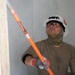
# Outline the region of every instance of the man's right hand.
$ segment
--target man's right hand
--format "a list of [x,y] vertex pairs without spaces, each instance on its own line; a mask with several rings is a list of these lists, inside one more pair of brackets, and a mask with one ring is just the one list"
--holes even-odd
[[43,64],[39,58],[37,59],[32,58],[34,57],[28,56],[26,59],[25,64],[29,66],[35,66],[39,68],[39,69],[43,69],[47,70],[49,68],[50,64],[47,58],[44,57],[44,62]]
[[33,66],[32,63],[32,62],[34,58],[31,56],[27,56],[24,63],[28,66]]

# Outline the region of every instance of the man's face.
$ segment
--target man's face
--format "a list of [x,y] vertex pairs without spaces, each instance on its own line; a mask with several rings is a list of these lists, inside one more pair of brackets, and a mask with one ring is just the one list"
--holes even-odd
[[50,23],[46,25],[46,31],[47,35],[49,35],[53,37],[54,37],[60,34],[60,33],[62,29],[61,25],[59,23],[55,22],[50,22]]

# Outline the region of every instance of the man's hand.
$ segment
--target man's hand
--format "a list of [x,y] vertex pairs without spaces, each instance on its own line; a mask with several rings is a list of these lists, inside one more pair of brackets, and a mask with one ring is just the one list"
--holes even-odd
[[31,62],[31,66],[36,66],[40,69],[43,69],[47,70],[49,68],[50,64],[47,58],[44,57],[44,62],[43,64],[39,58],[37,59],[32,59]]

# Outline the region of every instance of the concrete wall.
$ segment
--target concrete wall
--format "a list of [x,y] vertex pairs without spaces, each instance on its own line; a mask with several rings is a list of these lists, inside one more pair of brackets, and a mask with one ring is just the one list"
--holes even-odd
[[[10,3],[14,9],[21,20],[23,24],[32,38],[35,42],[41,40],[48,37],[46,36],[44,28],[43,26],[43,23],[45,19],[52,15],[59,14],[65,18],[66,18],[68,25],[69,31],[69,35],[63,39],[67,42],[70,43],[75,46],[75,41],[72,40],[75,40],[74,29],[75,28],[74,21],[75,17],[74,16],[75,10],[74,8],[75,4],[75,0],[65,0],[67,1],[63,0],[9,0]],[[24,65],[21,61],[21,57],[22,55],[30,45],[30,44],[25,36],[20,29],[18,25],[11,14],[9,10],[8,11],[8,26],[9,30],[8,28],[9,32],[9,43],[10,59],[10,75],[37,75],[37,73],[36,68],[31,68],[31,67],[29,68]]]

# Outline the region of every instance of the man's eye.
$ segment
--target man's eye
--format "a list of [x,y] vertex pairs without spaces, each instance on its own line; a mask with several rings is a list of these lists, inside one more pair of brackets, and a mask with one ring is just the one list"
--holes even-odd
[[51,25],[53,25],[53,23],[48,24]]

